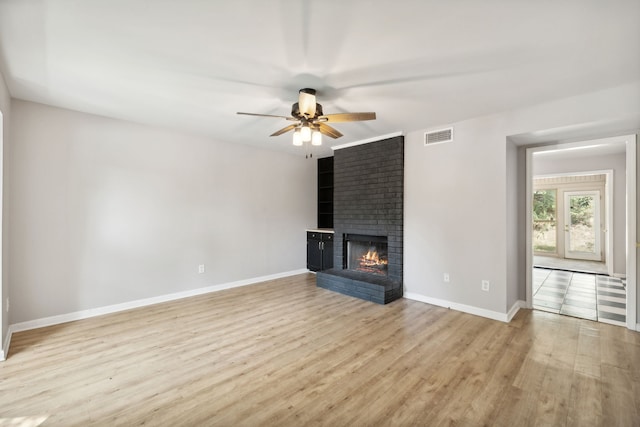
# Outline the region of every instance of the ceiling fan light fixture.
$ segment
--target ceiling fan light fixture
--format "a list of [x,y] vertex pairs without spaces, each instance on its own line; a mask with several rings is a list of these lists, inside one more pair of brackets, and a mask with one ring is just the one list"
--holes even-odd
[[293,134],[293,145],[296,146],[302,146],[303,144],[301,132],[299,129],[296,129],[294,133]]
[[311,88],[304,88],[299,91],[298,101],[293,104],[291,110],[291,116],[284,116],[269,114],[239,112],[236,114],[252,116],[280,118],[294,123],[292,123],[272,133],[270,137],[276,137],[288,132],[294,131],[293,140],[293,145],[298,146],[304,146],[308,143],[314,146],[318,146],[322,145],[322,135],[335,139],[342,137],[342,133],[336,129],[332,127],[333,123],[339,123],[376,120],[376,112],[354,112],[330,114],[325,115],[321,104],[317,103],[316,96],[316,90]]
[[311,141],[312,135],[311,128],[307,125],[303,125],[301,128],[300,132],[302,139],[303,142],[307,142]]
[[312,145],[317,146],[323,145],[322,144],[322,135],[320,131],[314,130],[312,133],[312,137],[311,139]]

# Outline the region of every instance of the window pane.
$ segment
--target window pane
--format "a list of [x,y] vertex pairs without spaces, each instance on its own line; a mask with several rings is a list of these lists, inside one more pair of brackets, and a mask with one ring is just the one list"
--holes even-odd
[[553,253],[557,253],[557,245],[556,192],[555,188],[545,190],[535,190],[533,196],[533,247],[535,252]]
[[570,222],[569,226],[570,234],[569,239],[571,252],[595,253],[596,228],[594,225],[594,196],[570,196]]
[[[556,244],[557,235],[556,224],[550,222],[545,224],[539,223],[534,223],[534,242],[533,243],[535,252],[542,252],[555,254],[557,249]],[[540,231],[535,230],[536,226]]]

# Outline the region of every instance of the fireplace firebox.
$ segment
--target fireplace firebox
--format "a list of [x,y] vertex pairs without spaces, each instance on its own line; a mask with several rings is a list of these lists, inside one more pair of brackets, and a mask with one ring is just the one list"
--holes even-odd
[[386,236],[375,236],[352,234],[345,234],[343,239],[344,245],[344,264],[343,268],[348,270],[377,275],[382,276],[388,276],[388,245]]

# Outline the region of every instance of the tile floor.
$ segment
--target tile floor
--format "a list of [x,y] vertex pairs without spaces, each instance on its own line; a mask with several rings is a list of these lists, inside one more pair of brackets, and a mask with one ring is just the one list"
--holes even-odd
[[533,263],[534,267],[564,270],[576,272],[590,273],[594,273],[607,275],[608,273],[607,265],[603,262],[569,259],[558,257],[545,256],[535,255],[533,258]]
[[626,298],[625,281],[617,278],[601,275],[547,269],[535,267],[533,271],[533,305],[535,309],[622,326],[626,326]]

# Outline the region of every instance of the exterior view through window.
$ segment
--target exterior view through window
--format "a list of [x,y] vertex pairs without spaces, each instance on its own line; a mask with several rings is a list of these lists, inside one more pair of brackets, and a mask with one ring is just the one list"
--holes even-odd
[[601,232],[600,215],[600,195],[599,191],[582,191],[578,192],[569,192],[565,193],[565,206],[567,206],[565,224],[565,257],[580,259],[601,260],[600,236]]
[[534,191],[533,198],[533,241],[534,251],[544,253],[553,254],[557,254],[557,194],[555,189],[542,189]]

